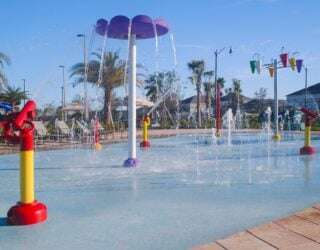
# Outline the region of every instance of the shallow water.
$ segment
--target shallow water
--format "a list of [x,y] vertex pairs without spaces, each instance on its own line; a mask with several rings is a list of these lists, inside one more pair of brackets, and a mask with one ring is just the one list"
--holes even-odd
[[[123,168],[122,164],[127,155],[126,144],[105,145],[103,151],[95,152],[89,149],[75,149],[41,152],[36,153],[36,181],[37,199],[47,204],[49,211],[49,220],[44,224],[25,227],[16,227],[6,226],[3,218],[8,210],[19,198],[18,179],[18,155],[1,156],[0,173],[1,186],[0,193],[0,249],[140,249],[186,249],[218,239],[239,231],[286,215],[320,201],[320,185],[319,154],[312,157],[303,157],[298,154],[299,149],[303,143],[303,137],[290,134],[284,135],[284,141],[277,143],[268,140],[267,136],[260,134],[238,134],[233,136],[232,147],[225,144],[227,140],[213,141],[209,135],[193,135],[172,137],[152,140],[152,149],[145,151],[138,150],[139,167],[134,169]],[[319,149],[319,140],[312,142]]]

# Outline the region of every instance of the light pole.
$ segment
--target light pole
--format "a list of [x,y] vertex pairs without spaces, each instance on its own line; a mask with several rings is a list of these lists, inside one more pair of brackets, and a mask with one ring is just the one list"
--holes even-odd
[[85,34],[77,34],[77,37],[82,38],[83,38],[83,53],[84,71],[84,97],[85,115],[85,119],[87,122],[89,118],[88,103],[88,97],[87,80],[88,70],[87,63],[87,59],[86,42],[86,38]]
[[23,105],[25,105],[26,101],[26,97],[25,99],[26,95],[26,79],[24,78],[22,79],[23,83],[23,90],[24,96],[23,101]]
[[304,105],[306,109],[307,107],[307,96],[308,80],[308,68],[307,66],[303,66],[303,67],[305,71],[305,90]]
[[62,120],[65,120],[65,117],[63,109],[65,107],[66,103],[66,92],[65,87],[66,89],[65,82],[65,66],[63,65],[59,65],[59,68],[63,69],[62,70],[62,83],[61,92],[62,90],[61,97],[62,113]]
[[[221,102],[220,91],[220,87],[218,84],[217,80],[218,62],[218,56],[227,48],[225,47],[219,50],[216,49],[214,52],[214,58],[215,68],[214,72],[215,76],[215,118],[216,132],[216,136],[219,137],[221,136],[221,131],[220,133],[221,127]],[[232,54],[232,49],[230,46],[229,50],[229,54]]]

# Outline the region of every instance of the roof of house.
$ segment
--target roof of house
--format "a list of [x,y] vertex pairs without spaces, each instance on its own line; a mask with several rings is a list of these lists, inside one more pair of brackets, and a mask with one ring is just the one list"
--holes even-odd
[[71,111],[84,111],[85,108],[84,105],[83,105],[79,103],[69,103],[71,104],[67,104],[64,108],[63,106],[62,111],[66,111],[64,112]]
[[[192,102],[196,102],[197,96],[195,95],[193,96],[192,96],[182,100],[181,103],[182,104],[190,104]],[[205,102],[205,96],[201,95],[203,96],[200,96],[200,102]]]
[[[189,97],[181,101],[181,104],[190,104],[192,102],[196,102],[197,96],[195,95],[190,97]],[[228,93],[228,94],[221,97],[221,101],[223,102],[225,101],[229,101],[234,97],[234,93]],[[248,101],[252,99],[243,95],[240,95],[241,98],[244,103],[248,102]],[[206,102],[206,98],[205,95],[201,95],[200,97],[200,101],[201,103],[205,103]],[[213,103],[214,105],[214,102]]]
[[[257,99],[253,99],[244,104],[240,107],[247,112],[256,112],[257,110],[257,106],[258,108],[260,104],[261,105],[265,108],[269,106],[272,107],[273,107],[274,103],[274,99],[265,99],[261,100]],[[278,100],[279,104],[279,107],[282,107],[287,106],[287,101],[285,100],[280,100],[282,99]]]
[[[221,101],[223,102],[227,101],[232,100],[233,96],[234,98],[235,93],[229,93],[221,97]],[[240,94],[240,98],[241,98],[243,102],[247,102],[252,99],[250,98]]]
[[[317,84],[312,85],[307,88],[308,93],[311,94],[320,94],[320,83],[315,83]],[[305,89],[303,89],[305,88],[301,89],[292,93],[288,94],[287,97],[289,96],[293,96],[297,95],[295,96],[304,95],[305,93]]]

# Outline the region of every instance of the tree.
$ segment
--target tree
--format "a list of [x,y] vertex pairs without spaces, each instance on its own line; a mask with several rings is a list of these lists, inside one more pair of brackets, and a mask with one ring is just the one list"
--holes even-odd
[[242,92],[241,85],[241,80],[235,78],[233,79],[232,80],[232,91],[233,95],[232,102],[232,107],[234,111],[238,105],[242,102],[241,93]]
[[217,77],[217,84],[219,85],[221,93],[222,93],[223,90],[225,86],[225,79],[223,77],[219,77],[218,79]]
[[155,102],[156,102],[159,97],[165,92],[164,88],[165,82],[165,73],[163,72],[159,72],[161,73],[154,73],[149,75],[145,81],[145,85],[144,89],[147,91],[146,94],[150,101]]
[[258,112],[260,113],[262,112],[264,107],[263,102],[264,98],[265,99],[267,95],[267,89],[262,87],[259,90],[254,93],[255,97],[258,101]]
[[256,99],[260,100],[264,100],[266,98],[267,94],[267,89],[262,87],[259,89],[259,90],[254,93]]
[[192,71],[192,75],[189,79],[191,80],[191,83],[196,85],[197,99],[197,122],[199,127],[201,127],[201,122],[200,103],[200,96],[201,92],[202,78],[205,68],[205,64],[203,60],[194,60],[188,63],[188,68]]
[[231,107],[234,112],[237,108],[238,104],[240,105],[243,101],[242,99],[243,99],[241,95],[242,90],[241,87],[241,80],[235,78],[233,79],[232,80],[232,86],[226,89],[225,90],[225,94],[230,96],[231,102],[231,104],[229,101],[229,107]]
[[40,108],[38,112],[37,111],[37,116],[41,118],[42,119],[44,119],[48,117],[54,118],[56,117],[57,109],[55,105],[53,104],[55,103],[46,103],[48,104],[44,104],[42,111]]
[[6,55],[5,54],[0,52],[0,93],[2,92],[7,84],[7,79],[5,75],[5,74],[2,69],[3,69],[5,65],[10,65],[10,58]]
[[219,85],[221,90],[224,88],[225,80],[223,77],[219,77],[217,80],[217,82]]
[[205,80],[203,84],[206,95],[206,107],[208,114],[208,118],[210,117],[211,111],[212,101],[211,103],[212,97],[212,89],[213,85],[212,78],[214,74],[214,71],[206,71],[203,73]]
[[12,86],[7,86],[4,92],[0,94],[0,100],[7,102],[13,105],[13,106],[20,105],[22,100],[24,100],[28,98],[26,93],[20,88],[18,87],[16,88]]
[[[94,59],[88,62],[87,71],[87,81],[92,84],[92,85],[103,89],[104,93],[104,100],[103,111],[106,124],[109,125],[109,124],[113,125],[112,110],[112,101],[113,93],[116,88],[120,86],[124,83],[125,67],[125,62],[119,58],[119,54],[116,52],[108,52],[104,54],[103,62],[101,82],[98,82],[99,79],[100,63],[102,55],[99,53],[93,53]],[[71,72],[70,77],[75,77],[74,86],[85,81],[84,76],[85,68],[84,63],[77,63],[71,67]]]
[[241,80],[235,78],[233,79],[232,80],[233,88],[233,92],[237,95],[239,96],[240,95],[242,91],[241,86]]
[[[145,80],[145,85],[144,89],[146,90],[146,95],[150,101],[155,102],[159,100],[159,98],[163,97],[168,91],[172,90],[172,85],[173,87],[174,82],[178,80],[174,71],[165,71],[167,72],[162,72],[150,74]],[[167,95],[159,105],[157,109],[161,114],[160,118],[163,124],[166,123],[167,118],[169,118],[173,124],[174,122],[171,112],[174,112],[173,104],[177,97],[172,95]]]

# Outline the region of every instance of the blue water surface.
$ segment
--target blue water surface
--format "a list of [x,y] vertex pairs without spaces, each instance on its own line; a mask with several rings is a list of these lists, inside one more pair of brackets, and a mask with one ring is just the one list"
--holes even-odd
[[[151,140],[152,148],[146,151],[138,150],[139,166],[134,169],[123,168],[122,163],[127,157],[127,147],[126,143],[105,145],[102,151],[96,152],[90,149],[81,148],[36,152],[36,198],[47,205],[49,210],[49,220],[42,224],[23,227],[7,226],[5,220],[6,212],[19,198],[19,186],[18,155],[0,156],[0,249],[42,250],[53,249],[67,250],[74,249],[82,250],[109,249],[189,249],[194,246],[207,243],[259,224],[288,215],[320,201],[320,179],[319,154],[311,157],[300,156],[298,152],[303,143],[302,135],[285,134],[283,142],[275,143],[264,134],[239,133],[232,135],[232,145],[227,145],[226,138],[215,140],[209,135],[187,135]],[[320,150],[320,142],[316,139],[313,144]]]

